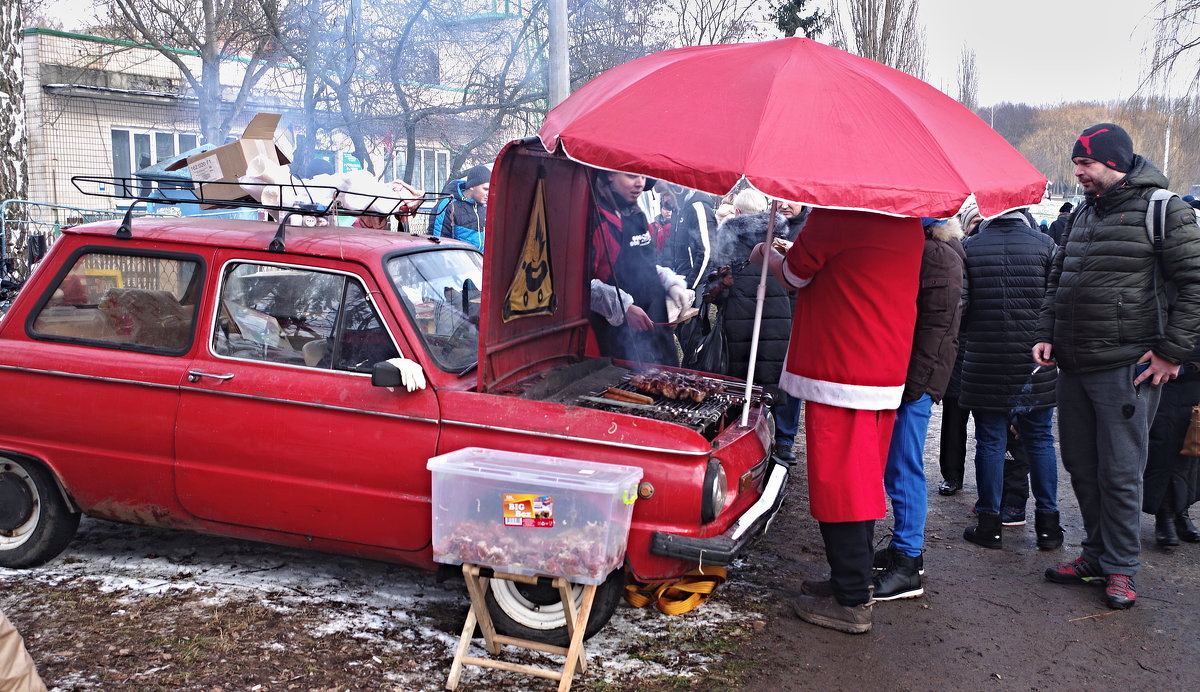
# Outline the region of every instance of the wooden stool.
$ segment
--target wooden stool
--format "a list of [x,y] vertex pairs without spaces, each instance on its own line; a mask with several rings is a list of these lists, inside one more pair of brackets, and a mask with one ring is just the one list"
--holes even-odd
[[[447,690],[456,690],[464,664],[512,671],[559,681],[558,692],[565,692],[571,688],[576,664],[581,672],[585,672],[587,663],[583,643],[584,635],[597,587],[593,585],[584,585],[582,604],[576,608],[571,592],[571,583],[563,577],[537,577],[498,572],[475,564],[465,563],[462,567],[471,603],[446,685]],[[497,634],[485,600],[489,577],[534,585],[545,579],[558,590],[564,609],[569,646],[563,647]],[[467,655],[476,624],[480,626],[488,653],[492,656],[499,655],[502,644],[566,656],[566,660],[561,670],[519,664]]]

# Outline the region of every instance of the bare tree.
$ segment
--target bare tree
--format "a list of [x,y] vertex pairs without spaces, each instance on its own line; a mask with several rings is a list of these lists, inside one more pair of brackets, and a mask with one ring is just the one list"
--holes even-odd
[[977,108],[978,76],[975,51],[964,45],[960,55],[959,69],[957,75],[958,101],[969,109],[973,111]]
[[676,20],[674,30],[676,44],[681,46],[731,43],[761,38],[757,23],[766,18],[757,3],[744,0],[667,0]]
[[925,30],[919,19],[919,0],[834,0],[832,7],[832,44],[847,51],[890,66],[923,80],[927,65]]
[[1150,67],[1142,85],[1143,90],[1154,85],[1171,83],[1175,70],[1179,69],[1190,78],[1193,86],[1200,82],[1200,56],[1194,49],[1200,46],[1200,0],[1159,0],[1155,6],[1155,26]]
[[[198,100],[197,111],[201,135],[206,142],[222,143],[232,125],[241,115],[248,97],[257,83],[274,62],[273,28],[277,21],[279,0],[132,0],[110,0],[108,31],[116,36],[153,49],[176,67]],[[220,79],[222,62],[235,57],[244,62],[241,81],[235,93],[228,95],[223,93]],[[199,57],[199,69],[195,64],[188,51]]]

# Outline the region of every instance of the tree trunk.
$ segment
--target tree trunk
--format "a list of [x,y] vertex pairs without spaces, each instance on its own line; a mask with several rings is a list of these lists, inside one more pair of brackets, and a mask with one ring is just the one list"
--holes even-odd
[[27,190],[26,163],[27,152],[24,109],[21,49],[21,29],[24,22],[25,10],[25,0],[14,2],[0,2],[0,201],[11,199],[24,199]]

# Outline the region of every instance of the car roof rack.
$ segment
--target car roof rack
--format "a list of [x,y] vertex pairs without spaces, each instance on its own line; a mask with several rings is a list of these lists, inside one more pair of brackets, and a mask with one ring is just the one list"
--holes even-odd
[[[434,215],[437,204],[423,208],[423,204],[451,198],[449,194],[427,193],[420,197],[386,196],[322,185],[312,185],[296,178],[287,183],[223,182],[175,179],[169,182],[148,180],[132,177],[76,175],[71,177],[71,183],[81,193],[92,196],[132,200],[114,236],[123,239],[131,238],[134,207],[140,203],[197,204],[212,208],[241,208],[267,211],[279,221],[276,233],[268,248],[272,252],[285,252],[285,228],[292,217],[340,215],[385,218],[396,215],[403,230],[407,218],[416,215]],[[230,188],[257,190],[257,195],[248,194],[236,199],[227,199]]]

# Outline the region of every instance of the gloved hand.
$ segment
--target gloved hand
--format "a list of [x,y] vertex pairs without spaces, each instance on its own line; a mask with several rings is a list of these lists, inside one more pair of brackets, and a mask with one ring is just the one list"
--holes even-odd
[[669,323],[675,323],[685,316],[688,311],[692,308],[695,298],[695,292],[680,285],[674,284],[668,290],[666,303],[668,320]]
[[401,381],[409,392],[426,388],[426,381],[423,370],[419,364],[414,361],[401,357],[397,357],[388,360],[387,362],[395,366],[400,371],[401,377]]

